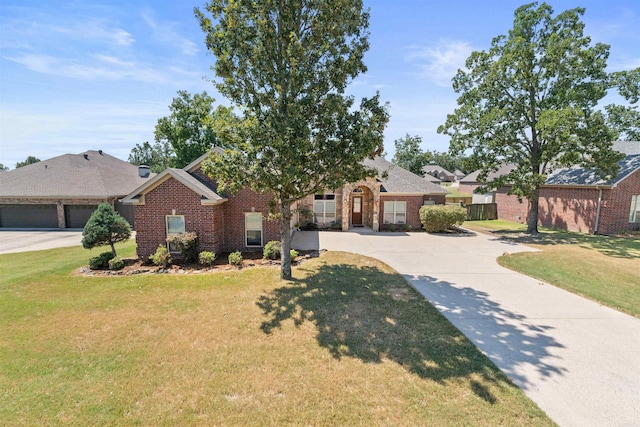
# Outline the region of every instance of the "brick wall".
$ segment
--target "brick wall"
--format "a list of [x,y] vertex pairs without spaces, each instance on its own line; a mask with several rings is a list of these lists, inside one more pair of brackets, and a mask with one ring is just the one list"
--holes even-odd
[[422,226],[420,219],[419,211],[425,200],[434,200],[438,204],[444,204],[445,200],[445,196],[388,196],[381,195],[380,200],[380,227],[381,231],[387,230],[394,228],[403,227],[398,225],[393,226],[389,224],[384,224],[384,201],[406,201],[406,223],[411,226],[412,229],[416,230],[420,230]]
[[640,195],[640,170],[637,170],[619,183],[617,187],[609,191],[603,191],[603,199],[598,233],[603,234],[612,234],[619,233],[623,231],[636,231],[640,230],[640,222],[630,223],[629,217],[632,195]]

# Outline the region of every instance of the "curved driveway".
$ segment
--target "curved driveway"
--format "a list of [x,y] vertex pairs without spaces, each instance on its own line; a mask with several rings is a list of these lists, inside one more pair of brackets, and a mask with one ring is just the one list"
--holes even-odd
[[555,287],[499,266],[495,259],[505,252],[511,253],[535,250],[529,247],[499,240],[489,235],[432,235],[425,233],[374,233],[365,230],[358,232],[299,232],[294,235],[293,246],[303,250],[316,248],[352,252],[374,257],[388,264],[399,272],[477,346],[560,426],[640,426],[640,320],[608,308]]

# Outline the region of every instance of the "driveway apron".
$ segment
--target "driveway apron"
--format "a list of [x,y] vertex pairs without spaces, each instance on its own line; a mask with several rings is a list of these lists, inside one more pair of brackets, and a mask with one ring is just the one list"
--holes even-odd
[[487,235],[432,235],[425,233],[375,233],[362,231],[345,233],[325,232],[294,235],[293,246],[317,245],[320,249],[358,253],[379,259],[398,271],[480,349],[560,426],[640,426],[640,320],[613,310],[550,285],[499,266],[495,259],[502,254],[536,250],[527,246],[509,243]]

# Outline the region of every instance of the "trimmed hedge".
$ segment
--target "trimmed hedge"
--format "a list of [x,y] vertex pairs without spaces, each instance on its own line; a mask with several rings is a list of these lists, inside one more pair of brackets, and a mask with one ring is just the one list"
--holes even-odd
[[419,212],[421,221],[426,232],[444,232],[456,225],[460,225],[466,220],[467,210],[461,206],[447,205],[429,205],[421,207]]

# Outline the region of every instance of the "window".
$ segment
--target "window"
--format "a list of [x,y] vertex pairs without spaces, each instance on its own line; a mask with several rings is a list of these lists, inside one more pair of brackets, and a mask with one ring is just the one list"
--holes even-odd
[[[172,235],[183,233],[185,232],[185,220],[183,215],[169,215],[165,217],[166,221],[166,230],[167,238]],[[167,243],[168,250],[171,252],[179,252],[179,248],[174,247]]]
[[245,213],[245,245],[249,247],[254,246],[260,247],[263,246],[262,241],[262,222],[263,222],[261,213]]
[[629,218],[629,222],[640,222],[640,195],[634,195],[633,197],[632,195],[630,214]]
[[321,226],[327,226],[336,221],[336,209],[335,194],[318,194],[314,196],[313,215],[313,222]]
[[406,201],[384,201],[384,224],[406,224]]

